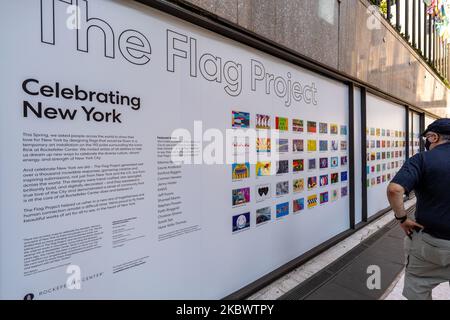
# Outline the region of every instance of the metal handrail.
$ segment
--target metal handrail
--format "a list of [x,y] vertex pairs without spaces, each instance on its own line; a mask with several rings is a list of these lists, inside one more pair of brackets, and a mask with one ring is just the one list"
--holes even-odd
[[423,59],[428,64],[448,87],[450,85],[448,80],[450,63],[449,59],[450,43],[439,35],[435,22],[432,15],[428,14],[426,6],[423,0],[371,0],[372,5],[378,6],[381,14],[384,18]]

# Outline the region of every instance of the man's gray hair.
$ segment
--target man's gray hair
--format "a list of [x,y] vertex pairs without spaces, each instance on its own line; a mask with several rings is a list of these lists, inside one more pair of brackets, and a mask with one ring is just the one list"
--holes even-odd
[[450,135],[446,134],[439,134],[441,140],[450,141]]

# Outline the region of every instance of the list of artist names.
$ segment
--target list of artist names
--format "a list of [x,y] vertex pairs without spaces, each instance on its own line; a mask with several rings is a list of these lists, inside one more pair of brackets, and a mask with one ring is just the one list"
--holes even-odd
[[180,194],[181,190],[180,184],[183,178],[183,172],[182,165],[173,163],[170,158],[173,149],[180,142],[169,137],[157,137],[157,218],[158,240],[162,241],[188,233],[199,230],[197,225],[191,226],[183,210],[183,201]]

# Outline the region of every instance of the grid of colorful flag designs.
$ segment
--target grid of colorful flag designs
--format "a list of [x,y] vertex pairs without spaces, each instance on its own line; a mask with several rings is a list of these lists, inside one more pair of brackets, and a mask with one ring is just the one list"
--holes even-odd
[[[279,152],[279,160],[275,163],[259,160],[247,174],[247,164],[236,164],[232,166],[233,188],[232,192],[233,232],[240,231],[257,227],[321,206],[332,205],[332,203],[348,196],[349,189],[348,162],[348,128],[346,124],[323,122],[304,119],[295,119],[273,115],[260,114],[252,115],[246,112],[237,111],[232,114],[239,118],[232,122],[234,127],[243,124],[258,130],[279,130],[279,136],[278,141],[264,141],[258,138],[256,145],[258,158],[268,152]],[[244,222],[250,216],[250,226]]]
[[389,183],[404,163],[405,157],[406,137],[406,133],[403,131],[393,129],[379,128],[372,127],[367,129],[367,165],[366,169],[367,175],[367,187],[372,187],[383,184]]

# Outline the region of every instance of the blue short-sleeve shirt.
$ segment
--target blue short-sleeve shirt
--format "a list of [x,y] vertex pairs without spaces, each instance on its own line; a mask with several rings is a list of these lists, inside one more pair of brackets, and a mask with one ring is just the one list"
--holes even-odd
[[407,160],[391,182],[401,185],[408,193],[414,190],[417,198],[416,211],[416,219],[418,223],[424,226],[424,232],[438,238],[450,240],[450,142],[437,146],[430,151],[417,154]]

